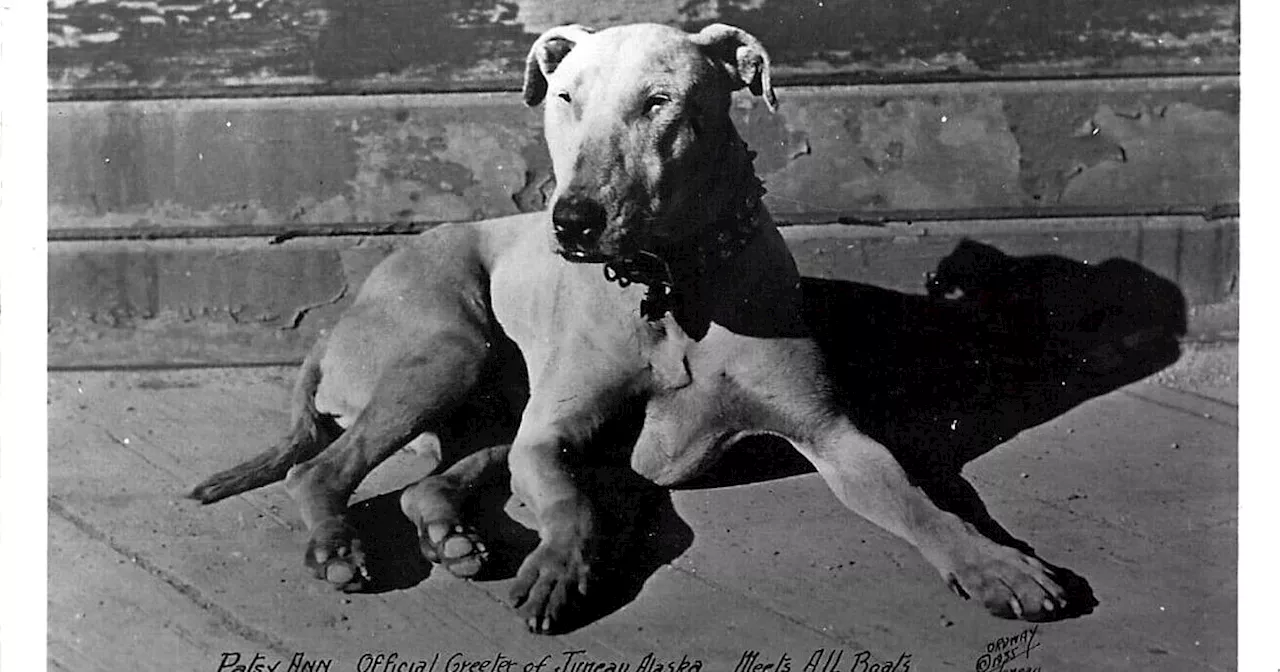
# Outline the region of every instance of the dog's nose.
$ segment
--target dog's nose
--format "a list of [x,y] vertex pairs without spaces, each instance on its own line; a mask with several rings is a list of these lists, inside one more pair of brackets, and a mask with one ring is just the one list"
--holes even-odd
[[584,246],[595,242],[603,232],[606,224],[606,212],[599,203],[589,198],[566,196],[557,200],[552,211],[552,222],[555,233],[562,243],[574,246]]

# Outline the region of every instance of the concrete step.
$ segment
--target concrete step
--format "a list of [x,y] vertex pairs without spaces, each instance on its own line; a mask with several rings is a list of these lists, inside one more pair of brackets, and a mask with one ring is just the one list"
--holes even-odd
[[[240,364],[300,361],[315,337],[334,322],[374,265],[408,238],[401,236],[303,236],[279,242],[259,237],[50,242],[49,251],[49,364],[55,368]],[[785,226],[782,230],[804,275],[890,290],[906,297],[923,295],[926,277],[966,239],[981,241],[1014,256],[1050,255],[1096,266],[1110,259],[1137,263],[1130,279],[1137,283],[1172,283],[1190,319],[1185,331],[1194,339],[1233,339],[1236,334],[1238,258],[1238,220],[1182,216],[936,221],[891,221],[872,226],[838,224]],[[1053,271],[1045,267],[1036,281],[1051,281]],[[1062,296],[1079,309],[1084,296]],[[1156,307],[1135,306],[1139,313]],[[1063,286],[1061,294],[1079,290]]]

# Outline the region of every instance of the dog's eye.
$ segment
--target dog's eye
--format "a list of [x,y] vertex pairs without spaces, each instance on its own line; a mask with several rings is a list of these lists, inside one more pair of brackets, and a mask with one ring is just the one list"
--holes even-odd
[[643,110],[645,115],[651,115],[658,109],[667,103],[671,102],[671,98],[665,95],[659,94],[655,94],[646,99]]
[[570,94],[566,91],[562,91],[556,95],[562,100],[567,103],[571,103],[572,101]]

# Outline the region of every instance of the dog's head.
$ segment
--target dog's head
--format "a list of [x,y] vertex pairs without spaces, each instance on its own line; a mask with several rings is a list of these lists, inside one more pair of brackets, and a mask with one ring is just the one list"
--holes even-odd
[[719,23],[692,34],[656,24],[636,24],[594,32],[578,25],[553,28],[538,38],[528,55],[523,94],[527,105],[545,104],[545,131],[557,184],[551,205],[556,252],[573,261],[606,261],[645,251],[660,250],[698,234],[699,227],[716,220],[741,203],[743,189],[756,189],[750,158],[729,117],[730,94],[747,86],[773,109],[777,101],[771,84],[769,56],[757,40],[743,30]]
[[926,286],[929,296],[936,299],[978,298],[984,291],[998,286],[1014,259],[995,247],[974,241],[966,238],[948,255],[939,261],[936,270],[928,275]]

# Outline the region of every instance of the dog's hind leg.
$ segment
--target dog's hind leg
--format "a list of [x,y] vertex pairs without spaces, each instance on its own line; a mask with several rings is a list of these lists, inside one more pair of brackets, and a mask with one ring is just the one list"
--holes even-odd
[[274,446],[245,462],[213,475],[192,489],[188,496],[204,504],[208,504],[282,480],[290,468],[317,455],[335,439],[340,431],[331,418],[321,415],[316,409],[314,398],[321,379],[320,361],[325,351],[327,339],[322,337],[315,343],[304,361],[294,385],[291,397],[291,428],[288,434]]
[[508,474],[507,461],[510,445],[504,444],[476,451],[459,460],[442,473],[427,477],[405,489],[400,498],[401,510],[417,527],[422,555],[459,577],[472,577],[479,573],[488,557],[487,549],[475,530],[463,522],[463,511],[469,500],[482,486]]
[[499,479],[510,479],[507,459],[528,395],[523,359],[515,345],[504,337],[492,339],[488,366],[478,389],[436,434],[441,448],[440,460],[461,456],[441,473],[431,475],[405,489],[400,496],[401,511],[416,526],[422,556],[460,577],[473,577],[481,572],[489,556],[478,532],[465,521],[473,498]]
[[347,519],[347,502],[358,484],[377,465],[423,432],[435,430],[473,392],[485,365],[488,346],[483,330],[458,322],[451,327],[423,335],[409,353],[400,354],[383,366],[369,400],[348,429],[321,454],[288,470],[285,487],[300,508],[301,517],[311,533],[304,563],[319,577],[344,590],[360,590],[371,580],[357,532]]

